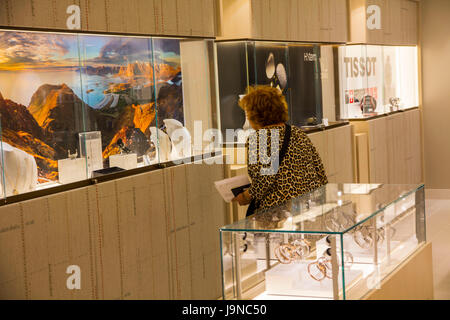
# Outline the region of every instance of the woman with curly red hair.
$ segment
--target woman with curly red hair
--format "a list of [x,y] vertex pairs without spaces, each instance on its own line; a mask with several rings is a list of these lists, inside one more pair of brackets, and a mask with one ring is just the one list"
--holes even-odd
[[288,108],[285,98],[278,89],[266,86],[261,86],[253,88],[249,88],[248,93],[240,100],[239,104],[246,113],[254,132],[250,135],[246,145],[247,149],[248,174],[251,180],[251,187],[237,196],[233,201],[237,201],[240,205],[250,204],[247,215],[253,214],[257,208],[269,208],[316,189],[328,182],[322,162],[316,149],[308,137],[300,128],[286,124],[288,120]]

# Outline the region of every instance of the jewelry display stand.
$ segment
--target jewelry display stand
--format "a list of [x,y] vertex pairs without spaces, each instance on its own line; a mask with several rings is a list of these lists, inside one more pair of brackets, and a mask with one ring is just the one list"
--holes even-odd
[[37,166],[34,157],[23,151],[3,142],[2,144],[3,150],[3,158],[0,157],[0,162],[4,170],[4,177],[6,196],[10,196],[35,190],[37,185],[38,179]]
[[89,179],[92,175],[92,172],[98,170],[103,169],[102,143],[101,138],[101,131],[95,131],[93,132],[89,132],[79,133],[80,148],[81,152],[81,157],[85,157],[87,159],[88,177]]
[[87,179],[87,175],[86,158],[82,157],[83,158],[77,158],[73,159],[69,158],[68,159],[58,160],[58,169],[59,183],[64,184],[70,183]]
[[110,167],[118,167],[126,170],[133,169],[137,168],[137,154],[133,153],[129,154],[122,154],[112,155],[109,157],[109,161]]

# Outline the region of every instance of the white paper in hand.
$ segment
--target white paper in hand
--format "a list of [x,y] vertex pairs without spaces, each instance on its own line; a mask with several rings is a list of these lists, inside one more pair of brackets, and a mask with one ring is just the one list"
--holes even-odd
[[238,187],[244,186],[250,183],[250,182],[247,175],[242,175],[234,177],[218,181],[215,182],[215,186],[218,191],[225,201],[228,203],[234,198],[234,196],[231,190]]

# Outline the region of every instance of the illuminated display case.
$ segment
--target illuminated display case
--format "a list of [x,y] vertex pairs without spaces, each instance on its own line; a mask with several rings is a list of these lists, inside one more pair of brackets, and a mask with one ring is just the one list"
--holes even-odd
[[223,135],[226,136],[226,129],[245,129],[249,128],[245,113],[238,105],[240,95],[244,95],[248,86],[265,85],[279,88],[286,98],[289,110],[290,123],[298,126],[317,125],[321,124],[323,117],[335,122],[335,77],[334,58],[337,54],[336,47],[331,45],[307,44],[284,42],[248,41],[216,41],[218,82],[217,86],[220,109],[220,125]]
[[361,299],[373,289],[378,288],[382,281],[426,241],[425,228],[424,185],[393,185],[329,184],[313,192],[292,200],[278,207],[259,211],[254,215],[220,229],[223,284],[223,299]]
[[417,46],[386,46],[364,45],[347,45],[339,47],[339,75],[340,119],[346,119],[363,118],[418,106],[418,67]]
[[201,39],[166,38],[0,30],[0,110],[2,129],[2,196],[10,196],[90,178],[100,174],[152,165],[169,161],[189,158],[195,153],[201,153],[201,146],[193,151],[191,134],[195,120],[202,121],[204,128],[212,128],[211,101],[207,93],[214,89],[214,76],[210,61],[213,54],[213,41]]

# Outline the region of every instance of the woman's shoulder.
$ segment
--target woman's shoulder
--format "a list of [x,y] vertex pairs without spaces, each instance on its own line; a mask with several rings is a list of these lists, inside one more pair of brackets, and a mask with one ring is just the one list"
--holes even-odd
[[298,136],[302,138],[307,138],[307,135],[301,128],[294,125],[291,125],[291,128],[292,134]]
[[312,143],[308,135],[300,128],[296,126],[292,126],[292,138],[299,144],[305,145],[306,143],[307,145],[312,144]]

